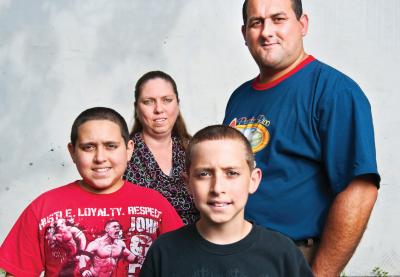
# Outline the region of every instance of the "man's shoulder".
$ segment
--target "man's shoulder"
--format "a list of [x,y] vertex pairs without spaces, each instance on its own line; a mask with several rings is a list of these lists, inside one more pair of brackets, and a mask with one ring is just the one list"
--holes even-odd
[[231,104],[236,102],[237,101],[241,102],[240,101],[241,98],[246,97],[246,95],[252,88],[252,83],[254,82],[254,78],[243,83],[233,91],[233,92],[230,96],[227,105],[227,107]]
[[251,79],[247,81],[246,81],[236,88],[233,92],[232,96],[243,93],[247,90],[252,87],[252,83],[254,82],[255,78],[254,78],[252,79]]
[[315,64],[315,74],[317,74],[319,78],[327,81],[328,82],[336,83],[339,82],[342,84],[346,84],[353,86],[358,86],[356,82],[350,77],[346,74],[338,69],[330,65],[316,59]]

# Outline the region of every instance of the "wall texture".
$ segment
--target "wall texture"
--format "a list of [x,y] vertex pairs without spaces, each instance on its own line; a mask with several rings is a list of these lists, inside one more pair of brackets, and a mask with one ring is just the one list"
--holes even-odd
[[[133,86],[138,77],[148,70],[161,69],[171,74],[176,80],[180,91],[182,112],[192,132],[204,126],[222,121],[226,102],[232,90],[257,74],[257,68],[245,46],[240,33],[241,19],[241,1],[223,0],[204,1],[186,0],[163,1],[159,0],[83,1],[69,0],[45,1],[0,0],[0,241],[2,241],[24,207],[39,194],[54,187],[59,186],[79,177],[68,155],[66,146],[73,119],[85,108],[100,105],[109,106],[120,111],[131,125],[133,113]],[[346,270],[347,275],[368,275],[373,267],[379,266],[392,274],[400,274],[400,240],[399,236],[400,200],[399,175],[395,173],[400,167],[400,160],[398,156],[400,128],[398,105],[399,98],[398,89],[400,36],[400,0],[304,1],[304,8],[310,18],[310,29],[305,41],[307,51],[319,59],[336,67],[356,80],[365,91],[373,107],[379,167],[383,178],[380,195],[367,230],[361,244]]]

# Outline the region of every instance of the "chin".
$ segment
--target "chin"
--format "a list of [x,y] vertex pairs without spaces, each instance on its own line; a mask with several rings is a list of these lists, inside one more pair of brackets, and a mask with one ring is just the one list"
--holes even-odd
[[117,183],[114,184],[110,182],[88,182],[84,181],[85,185],[92,190],[100,192],[105,191],[111,189],[114,185],[115,187]]
[[223,217],[218,217],[208,216],[207,219],[208,222],[214,224],[218,225],[220,224],[224,224],[230,221],[233,218]]

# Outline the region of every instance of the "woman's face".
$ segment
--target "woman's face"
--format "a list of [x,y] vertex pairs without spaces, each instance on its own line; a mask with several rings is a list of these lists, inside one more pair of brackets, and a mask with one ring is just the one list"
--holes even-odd
[[167,135],[171,135],[172,130],[179,113],[179,104],[171,83],[161,78],[147,80],[142,86],[137,101],[136,111],[138,118],[142,125],[144,134],[154,136]]

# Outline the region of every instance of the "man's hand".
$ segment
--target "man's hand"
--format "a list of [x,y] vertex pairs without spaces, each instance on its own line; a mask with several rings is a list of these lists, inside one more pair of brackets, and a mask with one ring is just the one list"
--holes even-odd
[[82,277],[92,277],[93,275],[91,271],[87,269],[88,270],[85,270],[81,273]]
[[328,217],[324,228],[320,245],[312,265],[312,269],[316,277],[334,277],[339,276],[341,272],[352,256],[366,228],[369,218],[377,197],[377,187],[371,180],[364,178],[357,178],[352,181],[345,190],[337,195],[329,211]]

